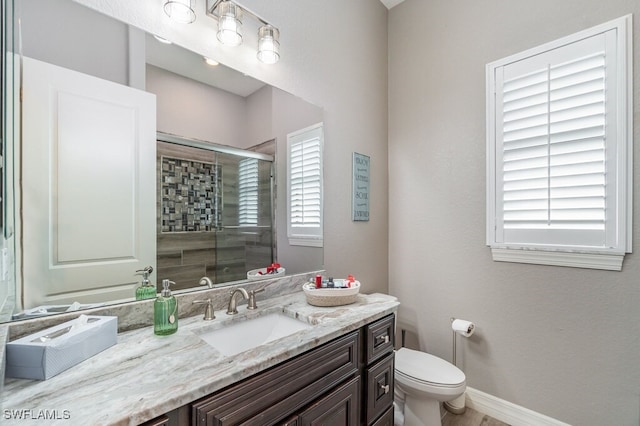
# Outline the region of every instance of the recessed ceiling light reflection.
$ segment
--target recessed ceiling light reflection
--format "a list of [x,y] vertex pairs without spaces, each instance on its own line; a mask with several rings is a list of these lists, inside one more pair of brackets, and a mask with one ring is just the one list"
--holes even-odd
[[154,34],[154,38],[158,41],[165,44],[172,44],[172,42],[166,39]]

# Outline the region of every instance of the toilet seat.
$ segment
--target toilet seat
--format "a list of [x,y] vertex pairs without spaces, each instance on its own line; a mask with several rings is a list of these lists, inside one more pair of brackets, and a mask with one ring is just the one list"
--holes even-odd
[[427,353],[406,348],[402,348],[396,351],[395,358],[395,368],[397,376],[425,385],[437,388],[457,388],[465,384],[466,378],[462,371],[452,364],[442,359]]

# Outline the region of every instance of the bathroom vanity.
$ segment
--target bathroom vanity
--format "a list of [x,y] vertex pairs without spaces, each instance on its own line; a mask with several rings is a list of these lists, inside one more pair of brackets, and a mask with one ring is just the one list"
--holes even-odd
[[[394,315],[392,314],[258,374],[195,402],[182,409],[190,411],[192,425],[210,425],[245,424],[264,425],[281,423],[289,426],[310,424],[389,425],[388,419],[392,419],[394,357],[393,352]],[[376,421],[382,414],[387,414],[381,421]]]
[[[355,304],[336,307],[316,307],[306,304],[303,292],[262,299],[256,311],[247,311],[243,304],[238,315],[230,316],[218,310],[214,321],[204,321],[200,315],[180,319],[179,332],[170,336],[154,336],[151,326],[120,333],[117,344],[82,363],[46,381],[7,379],[2,397],[3,413],[30,409],[30,415],[50,415],[59,424],[126,425],[231,425],[240,423],[258,425],[278,424],[292,426],[312,424],[393,425],[394,329],[395,313],[399,304],[394,297],[381,294],[359,295]],[[251,321],[260,322],[260,315],[282,314],[313,326],[233,355],[224,355],[200,337],[206,330],[227,327],[255,316]],[[4,415],[3,424],[24,424],[22,420]]]

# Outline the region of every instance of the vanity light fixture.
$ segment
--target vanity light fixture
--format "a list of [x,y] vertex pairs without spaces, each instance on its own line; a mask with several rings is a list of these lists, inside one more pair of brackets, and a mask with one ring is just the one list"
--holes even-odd
[[194,10],[195,4],[195,0],[167,0],[164,5],[164,11],[169,17],[177,22],[182,23],[189,24],[195,21],[196,15]]
[[260,61],[266,64],[274,64],[278,62],[279,58],[279,30],[271,25],[267,24],[260,27],[259,32],[258,51],[257,56]]
[[250,16],[260,23],[261,25],[258,31],[258,47],[257,56],[260,61],[266,64],[275,64],[280,59],[279,49],[280,45],[279,40],[279,30],[274,26],[253,12],[231,0],[207,0],[207,15],[217,20],[218,24],[217,38],[221,43],[231,46],[239,46],[242,42],[242,20],[243,16]]
[[242,42],[242,9],[230,1],[221,1],[217,8],[218,12],[218,24],[217,39],[223,44],[230,46],[239,46]]

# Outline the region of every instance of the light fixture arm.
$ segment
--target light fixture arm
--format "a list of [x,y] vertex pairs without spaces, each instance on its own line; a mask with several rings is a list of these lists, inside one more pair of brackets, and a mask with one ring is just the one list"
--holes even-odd
[[229,0],[207,0],[206,14],[211,17],[215,19],[220,19],[216,11],[220,3],[227,1],[234,4],[242,10],[244,14],[251,16],[262,24],[265,25],[272,25],[267,21],[263,18],[254,12],[242,5],[235,1]]

